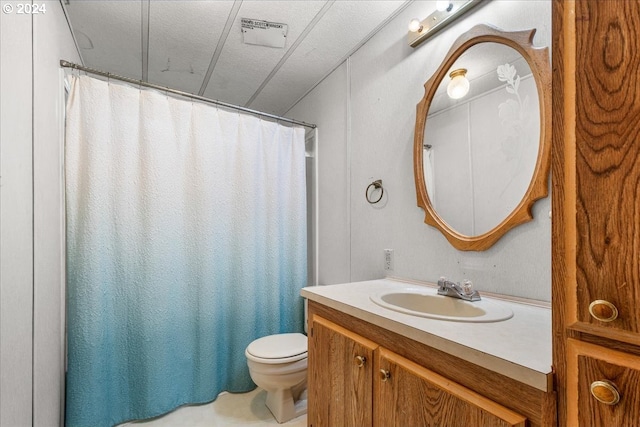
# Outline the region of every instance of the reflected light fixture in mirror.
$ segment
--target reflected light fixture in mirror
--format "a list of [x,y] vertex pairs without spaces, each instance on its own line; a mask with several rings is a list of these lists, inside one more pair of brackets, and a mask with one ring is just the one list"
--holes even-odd
[[469,92],[470,84],[466,77],[467,69],[461,68],[452,71],[449,75],[451,79],[447,87],[447,93],[450,98],[455,99],[459,99],[465,96]]
[[409,24],[408,39],[408,44],[414,48],[433,35],[460,16],[472,8],[480,4],[483,0],[451,0],[449,1],[436,1],[436,9],[431,14],[421,21],[415,17]]

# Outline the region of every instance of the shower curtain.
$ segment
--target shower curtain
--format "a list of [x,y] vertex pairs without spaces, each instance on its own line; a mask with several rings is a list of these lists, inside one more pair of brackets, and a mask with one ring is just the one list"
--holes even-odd
[[303,331],[303,306],[299,291],[306,283],[306,201],[304,131],[202,104],[171,98],[160,92],[141,90],[84,76],[74,78],[67,109],[66,140],[67,282],[68,356],[66,426],[109,426],[129,420],[155,417],[184,404],[212,401],[220,391],[243,392],[255,388],[249,375],[243,350],[253,339],[270,334]]

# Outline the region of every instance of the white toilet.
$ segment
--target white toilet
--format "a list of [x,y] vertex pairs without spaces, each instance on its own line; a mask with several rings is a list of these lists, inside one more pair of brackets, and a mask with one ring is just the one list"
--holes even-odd
[[266,336],[255,340],[248,345],[245,352],[249,369],[250,375],[255,384],[267,391],[266,405],[279,423],[284,423],[307,412],[306,388],[307,384],[307,337],[300,333],[287,333]]

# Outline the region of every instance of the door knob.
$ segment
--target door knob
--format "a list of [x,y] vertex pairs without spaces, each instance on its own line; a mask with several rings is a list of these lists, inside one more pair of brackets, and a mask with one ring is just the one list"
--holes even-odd
[[616,405],[620,400],[620,394],[615,384],[609,381],[605,380],[595,381],[591,384],[590,389],[592,396],[602,403],[609,405]]
[[589,312],[592,317],[602,322],[610,322],[614,320],[618,317],[618,311],[616,307],[611,303],[605,300],[594,300],[589,306]]
[[382,382],[386,382],[390,377],[390,372],[386,370],[382,369],[380,369],[380,377],[382,381]]
[[357,355],[359,356],[355,356],[354,363],[360,368],[364,367],[364,366],[366,362],[366,358],[365,356],[361,356]]

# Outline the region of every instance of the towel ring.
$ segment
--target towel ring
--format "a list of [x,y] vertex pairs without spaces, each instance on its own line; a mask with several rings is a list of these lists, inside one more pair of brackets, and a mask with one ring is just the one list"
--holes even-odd
[[[367,202],[371,204],[375,204],[379,202],[382,198],[384,193],[384,190],[382,186],[382,180],[377,180],[369,184],[367,188],[366,187],[365,195]],[[376,189],[380,189],[380,196],[375,200],[370,199],[369,191],[371,187],[374,187],[374,192]]]

